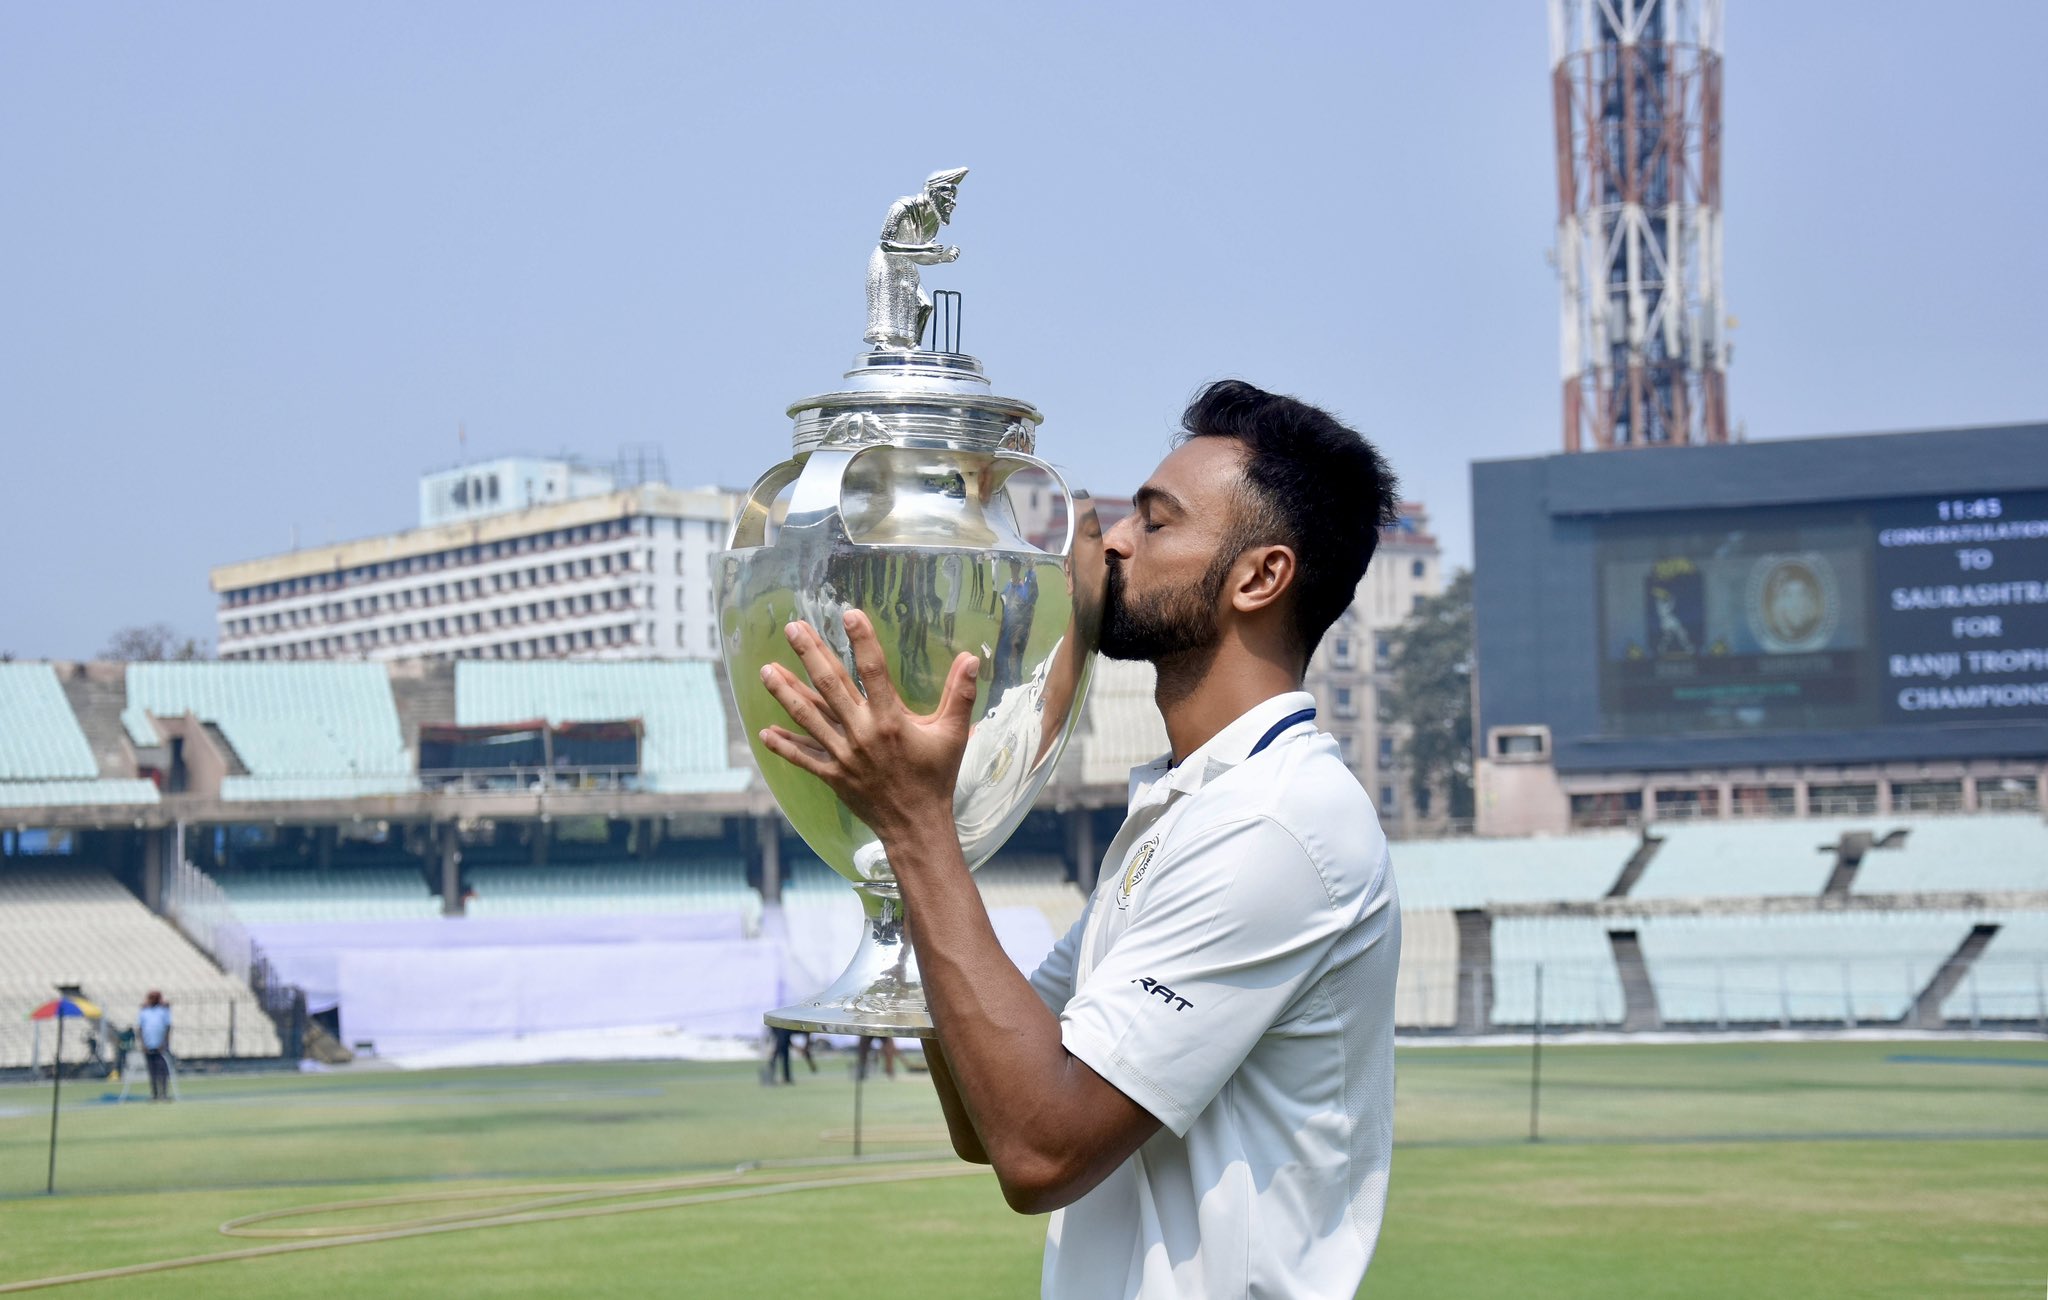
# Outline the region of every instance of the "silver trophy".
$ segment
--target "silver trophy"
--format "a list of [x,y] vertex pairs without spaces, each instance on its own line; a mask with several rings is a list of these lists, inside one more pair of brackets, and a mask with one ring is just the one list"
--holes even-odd
[[891,205],[868,271],[868,353],[857,359],[838,390],[793,403],[793,455],[759,478],[745,499],[719,562],[719,618],[729,687],[766,783],[793,827],[820,858],[852,883],[866,917],[861,942],[847,970],[824,992],[766,1016],[770,1026],[836,1033],[925,1037],[932,1031],[894,877],[880,842],[821,781],[769,753],[758,740],[764,726],[795,726],[759,679],[762,665],[775,661],[806,677],[783,629],[803,620],[853,669],[841,615],[858,607],[871,619],[904,705],[921,713],[936,709],[951,663],[964,650],[981,658],[972,731],[954,797],[954,817],[968,867],[977,868],[1015,831],[1052,772],[1080,711],[1094,656],[1105,576],[1101,532],[1092,503],[1033,453],[1040,414],[1031,404],[994,394],[976,359],[958,350],[959,295],[943,294],[937,319],[917,268],[955,261],[959,250],[934,241],[954,210],[965,169],[935,173],[920,191]]

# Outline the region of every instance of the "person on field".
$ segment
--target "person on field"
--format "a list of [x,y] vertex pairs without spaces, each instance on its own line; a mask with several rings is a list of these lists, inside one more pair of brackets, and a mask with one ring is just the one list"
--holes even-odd
[[1024,1213],[1049,1212],[1043,1291],[1053,1297],[1351,1296],[1377,1244],[1391,1164],[1394,998],[1401,925],[1387,846],[1369,799],[1315,720],[1302,678],[1321,636],[1350,603],[1383,529],[1397,521],[1396,479],[1371,444],[1321,409],[1232,380],[1205,389],[1185,411],[1181,440],[1133,497],[1135,512],[1104,535],[1103,654],[1152,662],[1171,753],[1133,771],[1128,818],[1108,849],[1084,915],[1027,981],[1005,957],[963,859],[950,811],[975,696],[976,660],[960,656],[934,715],[911,715],[896,696],[870,622],[856,611],[844,618],[860,684],[806,625],[787,629],[811,681],[771,664],[762,678],[801,729],[762,732],[771,752],[824,780],[881,839],[901,889],[936,1034],[927,1057],[957,1153],[993,1165],[1008,1203]]
[[158,990],[150,990],[137,1014],[136,1031],[142,1044],[149,1076],[152,1102],[170,1100],[169,1081],[169,1055],[172,1024],[171,1010]]

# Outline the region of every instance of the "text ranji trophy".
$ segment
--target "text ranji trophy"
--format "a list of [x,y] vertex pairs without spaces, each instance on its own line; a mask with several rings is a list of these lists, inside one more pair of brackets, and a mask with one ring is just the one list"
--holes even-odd
[[[768,1014],[767,1024],[788,1029],[885,1036],[930,1036],[931,1023],[905,930],[903,905],[880,842],[821,781],[764,750],[758,735],[766,725],[794,725],[760,680],[762,665],[774,661],[805,677],[783,629],[793,620],[807,623],[853,669],[841,615],[858,608],[871,619],[904,705],[921,713],[935,709],[952,661],[963,650],[981,657],[974,722],[953,805],[967,865],[978,868],[1016,829],[1051,774],[1080,710],[1095,650],[1103,587],[1101,532],[1091,502],[1033,454],[1040,415],[1029,403],[995,394],[976,359],[959,351],[959,296],[944,293],[937,321],[917,267],[953,262],[959,250],[935,241],[954,211],[965,169],[934,173],[919,192],[891,205],[868,269],[868,344],[837,390],[793,403],[793,455],[758,479],[741,508],[719,565],[719,617],[728,685],[764,779],[790,823],[821,859],[851,882],[866,914],[860,946],[844,974],[817,996]],[[1042,548],[1024,536],[1012,499],[1028,482],[1040,499],[1032,518],[1052,521],[1061,536]]]

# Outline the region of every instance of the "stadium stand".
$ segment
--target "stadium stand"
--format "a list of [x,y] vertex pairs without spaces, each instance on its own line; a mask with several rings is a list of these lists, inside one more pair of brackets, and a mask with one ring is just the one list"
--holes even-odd
[[783,905],[799,906],[849,894],[849,883],[814,855],[807,846],[798,841],[785,841],[783,850],[781,891]]
[[577,662],[462,662],[456,666],[456,723],[469,727],[545,720],[551,724],[640,720],[643,725],[641,779],[643,789],[669,793],[705,793],[744,790],[752,773],[729,765],[725,707],[715,675],[718,666],[706,661]]
[[1396,990],[1396,1023],[1398,1028],[1445,1029],[1455,1024],[1459,957],[1457,927],[1451,911],[1438,908],[1419,909],[1404,907],[1402,913],[1402,945]]
[[1872,819],[1871,826],[1881,835],[1902,827],[1908,832],[1897,848],[1872,850],[1863,857],[1850,889],[1856,894],[1956,891],[2048,891],[2048,824],[2034,814],[1977,815],[1904,820],[1893,818]]
[[148,780],[111,778],[96,780],[21,782],[0,782],[0,807],[100,806],[154,804],[159,802],[159,794],[154,784]]
[[349,867],[322,871],[312,868],[242,869],[218,872],[214,877],[238,920],[246,925],[285,922],[391,920],[438,916],[442,905],[418,870],[406,867]]
[[1630,898],[1684,898],[1796,896],[1819,896],[1836,864],[1835,849],[1843,832],[1872,830],[1872,819],[1816,819],[1783,821],[1674,823],[1654,831],[1665,840],[1630,893]]
[[1979,915],[1960,912],[1847,910],[1811,914],[1724,916],[1655,916],[1630,919],[1639,934],[1665,1023],[1704,1024],[1898,1020],[1905,1014],[1917,995],[1968,935]]
[[974,873],[986,907],[1032,907],[1043,915],[1055,939],[1064,935],[1081,916],[1087,899],[1067,876],[1064,860],[1053,854],[998,855]]
[[1157,676],[1150,664],[1097,658],[1081,725],[1069,746],[1084,785],[1126,786],[1131,768],[1151,761],[1170,748],[1163,721],[1152,699]]
[[223,800],[342,798],[410,792],[418,786],[400,731],[385,668],[377,664],[325,663],[273,664],[180,662],[132,664],[127,675],[128,704],[122,716],[132,740],[141,746],[160,743],[150,718],[192,715],[218,728],[246,772],[222,779]]
[[1480,839],[1413,840],[1394,843],[1390,850],[1398,892],[1404,909],[1451,909],[1481,907],[1490,903],[1594,900],[1606,893],[1638,845],[1637,837],[1626,833],[1604,833],[1545,838],[1506,840]]
[[0,781],[92,780],[100,774],[89,745],[69,705],[54,669],[45,663],[0,663],[0,714],[8,723],[0,732]]
[[[53,870],[12,867],[0,870],[0,1068],[30,1065],[37,1037],[26,1013],[52,997],[58,984],[76,984],[118,1024],[129,1025],[147,990],[160,989],[174,1009],[173,1052],[188,1057],[228,1055],[231,1023],[233,1056],[270,1058],[281,1051],[276,1031],[247,986],[220,971],[169,924],[152,914],[107,872],[80,868]],[[66,1060],[80,1059],[67,1042]],[[47,1061],[50,1044],[41,1047]]]
[[159,794],[151,782],[135,779],[100,779],[100,770],[86,736],[70,706],[54,668],[46,663],[0,663],[0,760],[0,807],[154,804]]
[[2000,929],[1960,983],[1941,1004],[1941,1013],[1947,1019],[1974,1023],[1982,1020],[2029,1021],[2048,1033],[2048,912],[1993,914],[1982,919],[1998,922]]
[[1580,1026],[1614,1025],[1620,1022],[1624,1005],[1622,983],[1613,959],[1606,921],[1590,916],[1497,917],[1493,925],[1493,957],[1494,999],[1491,1020],[1496,1025],[1529,1025],[1536,1019],[1536,967],[1542,965],[1542,1015],[1545,1024]]
[[543,866],[476,866],[467,871],[473,894],[465,907],[470,916],[481,918],[701,912],[730,912],[742,916],[746,934],[757,933],[762,913],[762,897],[746,880],[746,865],[738,855],[681,862],[657,861],[592,862]]

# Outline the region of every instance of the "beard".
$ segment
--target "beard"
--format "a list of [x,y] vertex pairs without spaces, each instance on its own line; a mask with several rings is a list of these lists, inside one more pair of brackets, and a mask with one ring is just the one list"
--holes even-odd
[[1213,650],[1221,636],[1216,617],[1216,604],[1234,556],[1220,557],[1200,579],[1134,599],[1127,596],[1120,561],[1113,557],[1108,560],[1099,651],[1108,658],[1156,663],[1185,655]]

